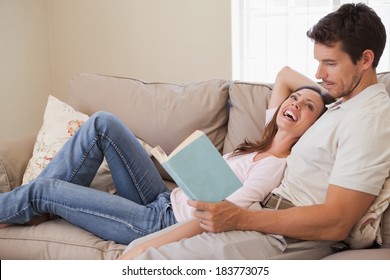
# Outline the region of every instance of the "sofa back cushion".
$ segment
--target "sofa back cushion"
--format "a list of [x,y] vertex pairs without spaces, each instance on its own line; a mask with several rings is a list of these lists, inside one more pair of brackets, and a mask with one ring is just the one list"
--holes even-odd
[[183,84],[161,83],[148,83],[134,79],[83,73],[73,77],[70,83],[70,98],[69,103],[77,110],[90,115],[98,111],[105,111],[112,112],[125,123],[134,133],[137,137],[143,140],[153,147],[159,144],[168,154],[181,142],[195,130],[200,130],[204,131],[217,148],[222,151],[227,128],[228,116],[227,104],[230,81],[226,80],[213,80]]
[[384,72],[378,73],[378,81],[381,83],[385,84],[386,90],[389,94],[390,96],[390,71],[388,72]]
[[246,139],[250,141],[254,141],[259,140],[264,130],[265,124],[265,112],[268,107],[268,103],[272,90],[272,84],[255,83],[233,82],[230,87],[230,114],[228,126],[228,132],[225,139],[223,152],[224,154],[232,151]]
[[11,139],[4,140],[0,141],[0,193],[7,192],[21,185],[23,174],[27,164],[32,154],[32,152],[36,135],[34,134],[30,134],[22,137]]

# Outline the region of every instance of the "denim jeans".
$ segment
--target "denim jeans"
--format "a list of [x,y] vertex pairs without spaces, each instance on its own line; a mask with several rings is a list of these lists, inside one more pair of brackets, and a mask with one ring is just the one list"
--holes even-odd
[[[0,223],[21,224],[31,221],[31,217],[48,213],[60,216],[71,223],[84,229],[104,239],[111,240],[123,244],[127,244],[135,239],[164,228],[176,222],[170,202],[170,193],[152,161],[134,135],[126,126],[110,113],[98,112],[89,119],[66,144],[36,179],[7,193],[0,194]],[[117,195],[106,193],[89,187],[104,157],[107,161],[117,190]]]

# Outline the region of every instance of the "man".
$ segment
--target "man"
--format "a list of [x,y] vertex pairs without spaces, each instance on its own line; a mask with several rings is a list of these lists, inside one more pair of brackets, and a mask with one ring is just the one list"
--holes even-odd
[[364,214],[380,192],[390,169],[390,150],[387,143],[390,138],[390,103],[388,94],[382,84],[378,84],[376,69],[386,43],[386,31],[380,19],[373,10],[362,4],[345,4],[319,21],[307,34],[314,42],[314,57],[319,63],[316,77],[322,80],[323,86],[331,96],[339,99],[306,133],[294,147],[287,161],[287,169],[281,185],[273,191],[273,196],[262,204],[265,210],[257,211],[240,208],[227,201],[212,204],[196,201],[189,202],[196,210],[196,217],[200,219],[203,228],[211,233],[203,234],[180,242],[185,249],[181,250],[173,250],[171,243],[158,249],[151,249],[139,258],[204,259],[239,258],[250,259],[295,258],[321,258],[334,252],[332,247],[340,241],[345,240],[353,227]]

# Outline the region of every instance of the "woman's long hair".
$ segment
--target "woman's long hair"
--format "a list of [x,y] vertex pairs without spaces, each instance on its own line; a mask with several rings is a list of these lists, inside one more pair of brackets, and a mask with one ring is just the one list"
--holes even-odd
[[265,129],[261,139],[255,142],[251,142],[245,138],[244,142],[237,146],[237,147],[234,151],[229,157],[233,157],[236,156],[250,153],[255,152],[262,152],[267,150],[270,146],[278,130],[278,127],[276,121],[277,115],[280,109],[280,105],[276,111],[271,120],[265,127]]

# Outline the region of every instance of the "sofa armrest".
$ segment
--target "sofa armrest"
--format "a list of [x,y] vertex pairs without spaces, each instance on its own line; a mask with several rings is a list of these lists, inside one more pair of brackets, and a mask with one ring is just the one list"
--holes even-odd
[[9,191],[21,184],[24,172],[28,163],[28,162],[32,155],[34,143],[37,135],[31,134],[19,138],[0,141],[0,192],[4,192]]

